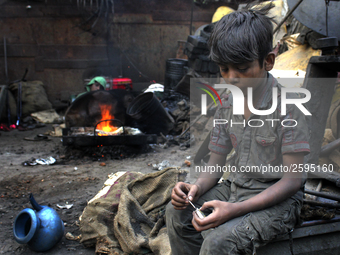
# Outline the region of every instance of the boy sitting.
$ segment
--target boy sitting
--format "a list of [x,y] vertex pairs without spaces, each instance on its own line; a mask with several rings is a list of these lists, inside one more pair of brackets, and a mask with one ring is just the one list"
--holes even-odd
[[[211,59],[219,65],[222,76],[227,83],[238,87],[244,94],[244,115],[233,115],[233,99],[231,94],[216,113],[215,118],[228,120],[227,124],[217,125],[213,128],[209,147],[211,154],[208,166],[225,166],[227,156],[233,148],[235,150],[234,165],[238,171],[230,173],[229,178],[222,183],[217,183],[223,173],[201,173],[194,184],[178,182],[172,191],[171,200],[166,210],[166,222],[173,255],[214,254],[253,254],[257,247],[264,245],[278,236],[286,234],[293,229],[299,218],[302,201],[304,180],[302,172],[283,171],[280,176],[241,172],[245,167],[280,166],[286,169],[303,163],[303,158],[309,151],[309,133],[304,114],[293,104],[287,105],[286,115],[281,115],[281,100],[280,95],[281,87],[269,73],[275,62],[275,56],[272,52],[273,28],[270,18],[266,16],[273,5],[269,4],[261,8],[234,12],[225,16],[216,24],[209,41]],[[260,110],[270,109],[273,103],[272,88],[278,88],[277,108],[273,113],[266,115],[255,115],[249,110],[247,102],[247,88],[252,88],[252,100],[254,108]],[[189,204],[190,199],[201,211],[208,212],[202,220]],[[251,119],[264,122],[262,126],[254,123],[248,124]],[[265,121],[271,119],[278,121]],[[296,120],[289,125],[292,120]]]

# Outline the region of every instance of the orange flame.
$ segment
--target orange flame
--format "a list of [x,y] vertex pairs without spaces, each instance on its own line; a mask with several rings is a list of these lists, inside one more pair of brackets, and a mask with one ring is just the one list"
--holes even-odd
[[[102,117],[101,120],[102,122],[97,125],[97,129],[101,130],[105,132],[113,132],[117,130],[117,127],[113,126],[112,126],[110,121],[104,121],[102,120],[107,120],[114,119],[114,116],[110,114],[112,107],[111,105],[100,105],[101,113]],[[106,134],[97,134],[100,136],[104,136],[108,134]]]

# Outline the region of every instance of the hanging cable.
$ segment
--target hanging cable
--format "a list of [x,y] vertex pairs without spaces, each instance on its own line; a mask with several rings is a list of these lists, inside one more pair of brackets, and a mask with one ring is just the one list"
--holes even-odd
[[328,9],[330,0],[325,0],[326,6],[326,35],[328,38]]
[[192,0],[191,7],[191,11],[190,26],[190,35],[192,35],[192,31],[193,17],[194,2],[194,0]]
[[132,61],[123,50],[120,49],[121,53],[122,52],[126,58],[138,73],[140,75],[147,79],[148,79],[148,81],[152,80],[150,79],[151,78],[141,72],[134,64]]

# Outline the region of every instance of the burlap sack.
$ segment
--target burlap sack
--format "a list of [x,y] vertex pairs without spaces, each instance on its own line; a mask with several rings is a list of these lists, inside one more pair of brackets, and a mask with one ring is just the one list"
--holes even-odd
[[[166,233],[160,230],[164,225],[165,207],[170,200],[171,191],[178,181],[179,170],[176,168],[169,168],[162,171],[148,174],[131,182],[122,193],[119,209],[116,217],[114,220],[114,231],[117,238],[123,251],[129,253],[137,254],[151,251],[155,254],[164,255],[171,254],[170,244]],[[163,234],[163,238],[157,241],[157,236],[150,235],[155,232]]]
[[[52,104],[49,101],[42,82],[40,81],[31,81],[27,82],[21,82],[21,87],[22,87],[21,91],[22,111],[22,116],[27,116],[31,114],[32,113],[50,109],[52,108]],[[9,90],[13,93],[16,100],[17,102],[18,94],[18,89],[19,83],[14,83],[10,85],[9,86]]]
[[171,167],[161,171],[144,175],[137,173],[126,173],[120,177],[98,198],[88,204],[85,209],[81,217],[80,228],[82,236],[81,241],[85,246],[96,246],[96,254],[108,254],[112,255],[129,254],[141,254],[150,253],[162,255],[171,254],[170,244],[168,238],[165,226],[165,206],[170,200],[171,190],[178,181],[179,177],[182,172],[177,168]]
[[81,238],[80,242],[89,247],[96,246],[96,254],[122,254],[119,243],[114,234],[113,227],[113,220],[117,213],[120,200],[121,193],[125,186],[133,180],[141,176],[141,173],[131,173],[127,172],[116,181],[102,196],[86,206],[82,214],[80,224]]

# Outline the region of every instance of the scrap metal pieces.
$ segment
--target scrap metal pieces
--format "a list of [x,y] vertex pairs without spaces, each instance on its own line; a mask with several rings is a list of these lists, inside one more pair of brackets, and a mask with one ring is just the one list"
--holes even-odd
[[42,158],[38,159],[31,158],[33,159],[29,160],[28,160],[22,163],[25,166],[30,166],[39,165],[37,164],[42,165],[51,165],[55,163],[56,161],[56,159],[52,157],[49,157],[45,159]]

